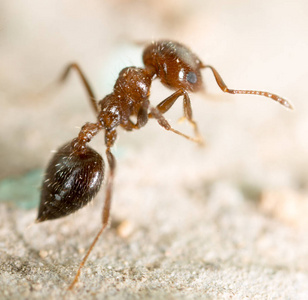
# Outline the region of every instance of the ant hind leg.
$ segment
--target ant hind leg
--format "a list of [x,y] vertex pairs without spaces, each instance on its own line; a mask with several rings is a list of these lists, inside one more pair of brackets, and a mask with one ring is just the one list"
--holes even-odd
[[[99,238],[109,224],[110,211],[112,199],[112,193],[114,177],[116,165],[116,161],[114,156],[110,150],[111,145],[113,145],[116,134],[116,131],[111,131],[107,137],[106,135],[107,142],[107,146],[106,153],[109,169],[108,180],[107,178],[106,189],[105,200],[103,209],[102,214],[102,225],[100,229],[89,248],[86,254],[80,264],[77,272],[73,281],[67,290],[72,290],[78,281],[81,271]],[[109,141],[108,138],[112,138]]]

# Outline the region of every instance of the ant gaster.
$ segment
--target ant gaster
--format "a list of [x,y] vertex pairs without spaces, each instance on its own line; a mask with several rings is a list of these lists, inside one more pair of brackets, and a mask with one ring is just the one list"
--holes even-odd
[[[228,88],[217,71],[212,66],[203,64],[199,58],[187,47],[177,42],[171,41],[156,41],[146,47],[143,53],[144,68],[132,67],[124,68],[120,73],[113,88],[113,92],[98,102],[86,78],[78,65],[74,64],[69,65],[61,78],[63,82],[71,70],[75,69],[79,74],[87,91],[91,105],[98,119],[95,123],[86,123],[81,129],[77,137],[60,148],[55,154],[49,163],[42,186],[41,199],[38,215],[36,222],[40,222],[58,218],[68,215],[83,207],[96,195],[100,188],[104,177],[104,162],[100,154],[87,145],[99,131],[104,130],[105,134],[106,154],[109,170],[106,186],[105,200],[102,215],[102,225],[81,263],[74,279],[69,288],[72,289],[78,280],[82,268],[99,237],[107,226],[109,220],[114,176],[116,164],[115,158],[111,151],[116,139],[118,125],[128,131],[141,128],[147,124],[149,118],[153,118],[165,129],[173,132],[201,145],[202,139],[199,133],[197,125],[193,118],[189,92],[196,92],[204,89],[200,69],[209,68],[213,73],[218,85],[223,92],[234,94],[249,94],[265,96],[278,102],[287,108],[292,109],[291,104],[286,100],[274,94],[268,92],[247,90],[234,90]],[[184,116],[194,128],[194,137],[188,136],[172,128],[168,121],[163,116],[182,95],[183,99]],[[151,105],[149,100],[151,83],[155,78],[159,78],[162,83],[174,92],[155,107]],[[131,121],[131,117],[136,117],[136,122]]]

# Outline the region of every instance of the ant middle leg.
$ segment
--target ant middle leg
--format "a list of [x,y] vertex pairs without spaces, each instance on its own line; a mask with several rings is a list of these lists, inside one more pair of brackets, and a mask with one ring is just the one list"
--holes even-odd
[[72,63],[68,65],[60,78],[60,83],[64,82],[68,76],[68,75],[72,69],[75,69],[79,75],[86,90],[88,95],[88,98],[93,109],[96,115],[97,116],[99,112],[98,105],[92,89],[87,78],[86,77],[80,67],[77,63]]
[[165,129],[169,131],[171,131],[191,141],[195,142],[200,145],[203,145],[204,143],[204,142],[201,136],[193,137],[187,135],[171,127],[171,126],[157,107],[150,107],[150,110],[149,117],[154,118],[156,119],[159,124],[160,125]]
[[[193,127],[196,138],[201,140],[203,138],[202,137],[199,132],[198,128],[197,123],[193,120],[191,103],[190,98],[187,92],[183,89],[179,89],[156,106],[156,107],[161,114],[163,114],[169,110],[180,96],[183,96],[183,103],[184,117],[182,117],[188,120],[188,121]],[[153,117],[151,113],[148,117]]]

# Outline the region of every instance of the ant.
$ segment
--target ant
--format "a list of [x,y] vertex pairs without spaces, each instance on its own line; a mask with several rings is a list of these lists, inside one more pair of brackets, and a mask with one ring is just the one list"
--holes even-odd
[[[189,93],[203,90],[203,84],[201,74],[201,69],[211,69],[218,85],[223,92],[234,94],[249,94],[265,96],[278,102],[287,108],[292,109],[291,104],[286,100],[272,93],[261,91],[229,89],[215,68],[209,65],[205,65],[191,50],[182,44],[174,41],[164,40],[153,42],[144,49],[143,56],[144,68],[133,67],[126,67],[119,74],[112,92],[100,101],[97,102],[93,92],[84,74],[78,64],[73,63],[68,66],[60,80],[62,83],[73,68],[77,71],[87,91],[90,103],[97,117],[97,121],[93,123],[86,123],[81,129],[77,137],[60,148],[54,155],[48,165],[42,187],[40,204],[37,219],[37,223],[66,216],[78,210],[90,202],[99,191],[104,177],[105,167],[104,161],[100,154],[87,145],[97,133],[104,129],[105,134],[106,154],[109,170],[106,186],[105,200],[102,215],[102,225],[81,263],[73,281],[67,290],[72,290],[79,278],[81,271],[100,236],[107,226],[109,221],[112,193],[116,164],[115,158],[111,151],[117,137],[117,130],[119,126],[128,131],[144,127],[151,118],[156,120],[160,126],[198,144],[204,143],[193,117]],[[193,127],[195,136],[189,136],[174,129],[163,116],[182,95],[184,116]],[[151,105],[149,100],[151,83],[155,78],[159,78],[162,83],[174,92],[155,107]],[[131,117],[136,117],[136,122],[131,121]]]

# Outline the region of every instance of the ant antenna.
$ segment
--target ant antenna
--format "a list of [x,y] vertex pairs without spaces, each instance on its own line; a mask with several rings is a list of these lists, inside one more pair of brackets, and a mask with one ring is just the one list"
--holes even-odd
[[222,78],[218,72],[215,68],[209,65],[202,65],[202,68],[210,68],[213,73],[217,83],[221,90],[224,92],[232,94],[244,94],[257,95],[266,97],[270,98],[279,103],[288,109],[293,110],[293,107],[290,102],[283,98],[275,94],[263,91],[247,90],[241,90],[229,89],[224,82]]

